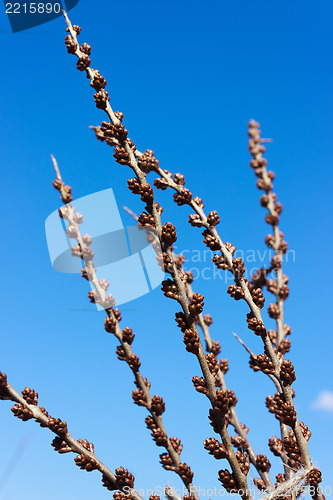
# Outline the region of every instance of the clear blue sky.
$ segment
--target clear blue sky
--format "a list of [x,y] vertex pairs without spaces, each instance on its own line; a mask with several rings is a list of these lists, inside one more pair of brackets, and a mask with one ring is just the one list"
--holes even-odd
[[[286,321],[293,329],[291,358],[296,367],[296,404],[300,417],[313,433],[309,449],[315,463],[322,467],[325,485],[332,486],[333,478],[331,463],[333,411],[312,408],[321,390],[333,392],[332,372],[331,265],[332,237],[332,24],[333,4],[329,1],[243,0],[236,1],[134,0],[89,2],[82,0],[70,13],[71,21],[82,26],[80,41],[92,44],[92,65],[107,78],[112,107],[125,113],[125,125],[140,150],[153,149],[163,168],[184,173],[190,190],[205,199],[207,210],[219,210],[222,236],[245,252],[266,250],[263,241],[268,231],[253,174],[248,164],[246,125],[252,117],[260,122],[264,137],[275,139],[268,147],[269,167],[276,172],[275,190],[284,207],[280,225],[295,256],[284,268],[290,277],[291,294],[286,305]],[[88,285],[76,275],[56,273],[50,264],[44,230],[45,218],[59,206],[58,194],[52,188],[53,173],[49,153],[56,155],[65,181],[73,186],[74,198],[112,187],[118,203],[140,212],[140,201],[125,188],[130,172],[114,162],[111,148],[96,141],[87,126],[99,124],[105,115],[95,107],[88,81],[76,68],[76,58],[67,54],[64,43],[65,25],[63,18],[24,32],[13,34],[2,6],[0,24],[2,74],[1,79],[2,246],[2,322],[1,369],[18,390],[30,385],[40,393],[40,403],[53,415],[67,420],[72,435],[93,441],[96,452],[112,470],[122,464],[135,474],[137,488],[179,483],[176,476],[163,470],[157,461],[162,449],[156,447],[144,426],[145,410],[131,403],[132,377],[128,367],[115,358],[116,340],[103,331],[103,314],[87,301]],[[168,432],[181,438],[184,445],[182,459],[193,467],[195,483],[203,488],[218,487],[217,470],[228,466],[217,462],[202,448],[202,440],[213,435],[207,419],[208,401],[192,389],[191,377],[200,373],[193,356],[186,353],[173,317],[178,306],[157,290],[123,306],[123,325],[133,327],[137,335],[133,348],[142,361],[142,373],[152,381],[152,390],[166,400],[165,422]],[[31,422],[23,423],[12,416],[9,402],[0,402],[1,469],[8,477],[0,488],[0,500],[107,499],[111,494],[100,485],[100,474],[82,472],[73,464],[74,455],[60,456],[51,449],[52,434]],[[237,392],[239,418],[250,427],[250,437],[257,453],[269,453],[267,439],[278,432],[278,423],[265,409],[265,396],[275,391],[267,378],[248,369],[248,356],[231,336],[234,330],[258,352],[262,347],[245,326],[246,306],[229,299],[224,280],[199,278],[193,288],[206,296],[205,311],[213,315],[212,337],[221,341],[224,356],[229,358],[228,386]],[[180,233],[178,250],[200,250],[201,263],[187,262],[188,267],[212,268],[204,253],[200,232],[187,225],[188,208],[178,208],[171,200],[171,192],[157,193],[166,208],[163,221],[172,220]],[[272,458],[275,474],[282,471],[277,460]],[[131,224],[131,218],[122,213],[124,224]]]

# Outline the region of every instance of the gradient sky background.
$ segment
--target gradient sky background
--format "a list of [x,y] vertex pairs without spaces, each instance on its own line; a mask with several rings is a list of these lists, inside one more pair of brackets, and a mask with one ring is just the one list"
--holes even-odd
[[[300,417],[311,429],[310,454],[323,471],[324,486],[332,486],[333,407],[332,354],[332,286],[331,281],[332,207],[332,1],[253,0],[249,1],[148,0],[82,1],[70,13],[71,21],[82,26],[80,41],[92,44],[92,65],[107,78],[112,107],[125,113],[125,125],[140,150],[153,149],[163,168],[183,173],[192,192],[203,197],[208,211],[216,209],[221,216],[221,236],[245,252],[255,251],[260,266],[259,252],[265,252],[264,237],[268,231],[247,152],[247,123],[252,117],[260,122],[264,137],[274,138],[267,151],[270,168],[276,172],[275,189],[284,208],[280,226],[295,256],[284,267],[290,278],[291,294],[286,305],[286,321],[293,329],[291,358],[296,368],[296,405]],[[2,75],[1,79],[2,245],[2,323],[1,368],[17,391],[29,385],[40,393],[40,403],[54,416],[67,420],[72,435],[93,441],[97,455],[112,469],[123,465],[136,475],[136,489],[168,484],[181,486],[175,474],[162,470],[157,457],[164,450],[155,446],[144,423],[147,411],[131,403],[132,377],[127,365],[115,359],[116,340],[103,329],[104,314],[87,301],[88,284],[77,276],[55,272],[50,263],[44,231],[45,218],[59,206],[58,194],[52,187],[53,174],[49,153],[56,155],[65,181],[73,186],[74,198],[112,187],[118,202],[140,212],[142,203],[125,188],[131,171],[115,163],[111,148],[97,141],[87,126],[100,124],[105,115],[95,107],[88,81],[76,68],[76,58],[67,54],[64,43],[65,25],[63,18],[21,33],[13,34],[2,6],[0,21]],[[164,298],[158,289],[122,307],[123,326],[132,326],[137,335],[133,348],[142,361],[142,372],[152,383],[152,392],[163,396],[166,402],[165,425],[170,435],[180,436],[184,445],[182,460],[190,464],[195,474],[194,483],[203,488],[220,487],[216,472],[228,464],[216,462],[202,447],[202,441],[213,434],[207,418],[208,400],[193,390],[191,377],[200,373],[194,357],[186,353],[174,320],[177,304]],[[72,454],[61,456],[51,449],[52,434],[31,421],[24,423],[12,417],[9,402],[0,402],[1,500],[107,499],[112,494],[101,486],[100,474],[82,472],[74,464]],[[227,385],[237,393],[239,419],[250,427],[249,436],[257,453],[270,454],[275,475],[283,469],[268,450],[267,439],[278,432],[278,422],[265,408],[265,395],[275,393],[269,379],[248,369],[248,355],[232,337],[234,330],[257,352],[262,352],[259,340],[245,327],[246,305],[229,299],[224,279],[199,279],[193,288],[206,296],[206,309],[214,318],[211,335],[222,342],[222,356],[230,359]],[[193,262],[194,253],[188,252],[187,268],[212,269],[200,232],[187,224],[188,208],[174,205],[169,191],[157,195],[165,209],[163,221],[172,220],[180,233],[177,251],[194,249],[202,262]],[[322,391],[328,391],[325,404],[314,407]],[[130,217],[122,212],[123,224],[132,224]]]

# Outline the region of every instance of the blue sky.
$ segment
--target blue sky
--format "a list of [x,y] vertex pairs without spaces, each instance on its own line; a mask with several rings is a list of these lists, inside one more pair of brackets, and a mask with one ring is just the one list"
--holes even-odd
[[[296,405],[300,417],[311,429],[310,454],[323,471],[324,486],[332,486],[331,456],[333,412],[329,402],[333,392],[331,320],[332,176],[332,3],[328,1],[243,0],[239,1],[131,0],[90,2],[83,0],[69,13],[73,23],[83,26],[80,41],[92,44],[92,66],[106,76],[112,107],[125,113],[125,125],[140,150],[153,149],[163,168],[184,173],[190,191],[204,199],[208,211],[217,209],[221,217],[220,234],[248,256],[254,254],[259,262],[265,250],[264,237],[270,228],[266,225],[247,151],[247,123],[252,117],[260,122],[264,137],[273,138],[266,155],[276,175],[275,189],[284,207],[280,226],[293,253],[284,269],[289,276],[291,293],[286,304],[286,321],[293,329],[291,358],[296,370]],[[157,461],[162,449],[156,447],[144,426],[145,410],[131,403],[132,377],[126,365],[115,358],[116,341],[103,330],[104,315],[88,302],[88,284],[76,275],[55,272],[51,265],[45,237],[45,220],[60,204],[51,182],[54,177],[49,153],[56,156],[65,181],[73,186],[74,198],[112,188],[118,203],[139,212],[142,204],[125,188],[130,171],[114,162],[111,148],[96,141],[88,126],[99,124],[105,115],[95,107],[86,77],[76,70],[76,58],[67,54],[64,43],[65,27],[63,18],[33,29],[12,35],[3,7],[0,18],[2,53],[1,101],[2,223],[2,326],[1,367],[15,388],[33,387],[40,393],[40,403],[53,415],[67,420],[72,435],[93,441],[97,455],[112,469],[123,465],[135,474],[137,489],[169,484],[180,487],[176,476],[163,470]],[[200,373],[194,357],[186,353],[173,317],[178,308],[157,289],[123,306],[123,326],[132,326],[137,335],[133,348],[142,361],[142,372],[152,383],[152,390],[166,399],[165,423],[169,434],[183,439],[182,459],[193,467],[195,483],[203,488],[219,487],[217,471],[228,464],[216,462],[202,447],[202,440],[213,435],[207,419],[208,401],[192,389],[191,377]],[[228,386],[237,393],[239,418],[250,427],[249,437],[257,453],[268,453],[267,439],[278,432],[278,423],[265,409],[265,396],[275,391],[267,378],[248,369],[248,357],[231,335],[234,330],[257,352],[262,352],[260,343],[245,326],[246,306],[228,298],[224,278],[212,279],[213,269],[203,247],[201,233],[188,225],[188,208],[174,205],[170,192],[157,194],[165,209],[163,221],[172,221],[180,232],[176,249],[187,251],[187,268],[196,267],[200,276],[193,288],[206,296],[205,311],[213,315],[212,337],[221,341],[223,357],[229,358]],[[77,498],[81,500],[110,498],[110,492],[101,487],[98,473],[87,474],[74,465],[73,455],[60,456],[51,449],[52,434],[33,423],[14,420],[8,402],[1,402],[1,469],[6,479],[0,486],[0,500]],[[326,410],[313,408],[323,390]],[[273,473],[282,472],[278,461],[273,458]],[[130,217],[122,211],[123,224],[132,224]]]

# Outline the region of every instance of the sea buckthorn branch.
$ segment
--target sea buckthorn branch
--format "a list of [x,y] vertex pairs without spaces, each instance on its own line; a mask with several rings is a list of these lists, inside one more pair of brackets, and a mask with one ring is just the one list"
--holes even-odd
[[[292,466],[294,466],[295,462],[290,460],[284,449],[283,440],[284,437],[289,437],[288,427],[280,420],[280,425],[282,441],[275,436],[269,439],[269,447],[271,452],[276,456],[280,457],[284,466],[285,474],[279,474],[276,476],[277,482],[275,485],[279,484],[285,480],[289,480],[293,475],[293,470]],[[235,337],[250,355],[250,367],[255,371],[260,371],[267,375],[274,383],[278,392],[282,392],[282,389],[278,379],[275,377],[272,363],[265,354],[255,354],[237,334],[233,333]],[[257,486],[263,491],[265,490],[265,484],[255,478],[254,481]]]
[[[218,268],[231,271],[234,275],[236,284],[229,286],[228,293],[237,300],[244,299],[249,306],[251,311],[248,315],[248,327],[263,339],[265,350],[265,356],[269,358],[273,365],[275,375],[279,382],[287,408],[294,413],[292,425],[301,458],[302,465],[306,467],[312,466],[308,449],[307,441],[304,436],[293,404],[290,384],[294,380],[285,381],[281,381],[280,374],[281,366],[292,372],[293,368],[289,361],[282,359],[282,353],[274,347],[270,337],[271,332],[267,332],[263,322],[260,309],[265,301],[260,288],[253,288],[244,277],[245,267],[241,260],[232,258],[236,248],[229,243],[224,245],[215,227],[219,221],[217,213],[211,211],[207,218],[203,211],[203,201],[197,197],[193,198],[191,193],[187,190],[185,196],[183,196],[184,177],[179,174],[174,174],[173,178],[169,172],[163,170],[158,167],[156,171],[162,176],[154,182],[155,186],[161,189],[172,188],[177,192],[174,198],[178,205],[187,204],[194,209],[195,214],[190,216],[189,221],[192,226],[205,227],[204,235],[206,245],[213,250],[220,249],[222,256],[215,255],[213,261]],[[285,426],[282,426],[283,440],[288,439]],[[285,242],[280,242],[279,246],[284,246]],[[181,185],[177,184],[181,178]],[[238,266],[242,266],[241,273]]]
[[[249,456],[250,461],[257,469],[266,490],[273,489],[273,485],[270,479],[268,471],[257,468],[257,462],[258,458],[249,442],[247,435],[248,429],[245,425],[240,423],[237,414],[235,406],[232,406],[226,416],[227,422],[233,426],[239,436],[231,436],[231,443],[240,451],[246,450]],[[209,314],[198,313],[197,318],[197,323],[203,332],[206,346],[206,351],[214,355],[218,364],[218,371],[215,378],[215,385],[227,392],[227,387],[225,381],[224,376],[228,370],[228,359],[221,359],[219,363],[217,356],[221,351],[220,341],[213,341],[210,335],[209,326],[214,322]],[[184,272],[183,265],[185,261],[185,257],[181,254],[175,255],[173,252],[173,257],[178,269],[186,275],[187,279],[185,284],[186,288],[186,292],[189,302],[191,301],[193,294],[192,284],[194,280],[193,273],[189,271]],[[144,228],[138,221],[138,216],[131,210],[127,207],[123,205],[123,209],[138,223],[138,227]]]
[[127,327],[122,330],[119,323],[121,318],[118,308],[114,308],[115,301],[111,294],[105,298],[105,292],[109,285],[105,280],[98,280],[93,263],[94,254],[89,247],[92,241],[90,235],[81,235],[79,224],[83,222],[83,216],[75,211],[74,207],[70,203],[72,199],[72,188],[63,182],[56,159],[51,155],[56,174],[56,179],[53,183],[54,187],[60,192],[61,199],[66,206],[59,210],[60,217],[68,220],[67,233],[69,237],[76,240],[78,244],[72,247],[72,254],[84,260],[85,266],[82,270],[82,276],[93,284],[95,290],[89,292],[90,301],[98,303],[104,308],[108,316],[105,320],[105,329],[108,333],[112,333],[120,342],[116,352],[119,360],[126,361],[134,375],[137,388],[131,393],[135,404],[146,407],[150,414],[145,421],[147,428],[151,430],[153,439],[157,445],[165,448],[167,453],[160,455],[162,465],[165,469],[174,471],[179,475],[189,492],[192,492],[193,497],[198,500],[198,497],[193,486],[186,473],[188,468],[187,463],[181,463],[180,456],[183,447],[180,440],[175,437],[169,438],[161,416],[165,409],[165,403],[160,396],[151,396],[150,390],[151,384],[142,375],[140,371],[141,363],[138,356],[132,350],[131,345],[134,339],[135,335],[131,329]]
[[[204,205],[201,199],[197,197],[193,198],[191,193],[187,190],[184,195],[182,186],[184,186],[184,177],[180,174],[174,174],[173,179],[171,173],[158,167],[156,162],[153,169],[161,175],[161,178],[155,180],[154,184],[157,188],[164,189],[168,187],[174,188],[180,196],[174,198],[178,205],[188,204],[195,210],[196,215],[191,215],[189,221],[192,226],[203,227],[207,227],[204,232],[205,242],[212,250],[221,250],[222,256],[215,255],[213,261],[218,268],[231,271],[235,277],[236,285],[229,285],[228,293],[237,300],[244,299],[250,307],[251,312],[248,316],[248,320],[249,327],[262,337],[265,346],[265,350],[273,364],[276,377],[279,389],[284,395],[292,411],[294,411],[294,406],[292,400],[292,394],[285,385],[280,383],[279,377],[276,374],[280,372],[280,364],[282,363],[281,354],[273,345],[270,337],[271,331],[267,332],[261,318],[260,310],[264,303],[264,299],[261,291],[258,286],[255,289],[238,271],[237,266],[242,264],[239,259],[235,263],[232,257],[235,251],[235,247],[229,243],[223,244],[221,239],[216,230],[215,225],[220,221],[216,212],[212,212],[206,217],[202,209]],[[303,465],[310,460],[307,446],[296,416],[293,420],[295,434],[297,437],[297,441],[301,442],[300,448]],[[93,127],[97,138],[102,141],[106,140],[107,144],[114,145],[103,133],[103,127]],[[289,433],[286,436],[286,426],[282,423],[283,434],[283,438],[288,437]],[[264,271],[268,274],[274,268],[269,268]],[[135,151],[137,157],[141,156],[141,152]],[[286,474],[287,478],[292,474]],[[263,482],[262,486],[264,490]]]
[[273,235],[268,234],[265,239],[267,246],[274,249],[275,254],[271,261],[270,269],[275,271],[276,275],[276,280],[263,281],[269,291],[276,296],[276,303],[270,304],[268,312],[271,317],[276,320],[277,326],[277,332],[272,331],[270,336],[277,349],[284,354],[290,350],[290,340],[284,338],[291,333],[290,327],[284,324],[284,302],[289,297],[288,277],[283,274],[282,265],[283,255],[287,252],[288,248],[287,242],[283,240],[283,234],[279,229],[279,220],[283,207],[281,203],[277,201],[277,197],[273,190],[273,186],[272,182],[276,175],[271,171],[267,171],[267,159],[262,157],[266,149],[260,136],[259,123],[252,119],[248,124],[249,148],[252,158],[250,165],[253,169],[255,174],[258,179],[256,184],[259,189],[265,192],[260,198],[260,202],[263,207],[267,208],[268,212],[265,218],[266,222],[272,226],[273,231]]
[[[258,467],[258,456],[260,461],[261,454],[257,455],[251,445],[248,438],[248,429],[245,425],[240,423],[235,406],[232,406],[229,411],[228,418],[229,423],[233,426],[238,436],[231,436],[231,443],[240,450],[245,450],[248,454],[251,463],[257,470],[262,480],[266,490],[274,489],[270,477],[268,471]],[[206,345],[206,351],[214,354],[216,358],[221,351],[220,341],[213,341],[210,334],[210,326],[213,322],[212,317],[208,314],[203,315],[201,312],[198,316],[198,324],[203,332]],[[216,383],[222,390],[227,391],[227,386],[225,380],[225,375],[228,370],[228,359],[221,359],[218,364],[219,369],[216,376],[217,381]],[[194,279],[193,274],[189,271],[187,271],[188,278],[186,284],[186,290],[189,301],[193,295],[192,283]],[[178,260],[181,266],[184,261],[184,256],[178,255]],[[257,482],[255,477],[254,483]]]
[[[262,143],[267,140],[261,138],[258,121],[251,120],[248,125],[248,132],[249,138],[248,148],[252,157],[250,164],[257,178],[257,188],[265,192],[260,199],[261,206],[267,208],[268,212],[265,218],[266,222],[272,226],[273,234],[268,234],[265,239],[266,245],[274,250],[274,256],[271,260],[270,267],[265,273],[261,269],[254,278],[257,282],[256,286],[266,286],[267,290],[275,296],[277,302],[269,304],[268,309],[269,316],[276,321],[277,329],[268,331],[271,340],[277,351],[282,364],[284,356],[290,349],[290,340],[284,337],[291,334],[291,329],[288,325],[284,323],[284,303],[289,294],[288,277],[284,274],[282,269],[283,255],[287,252],[288,246],[287,242],[283,240],[283,234],[279,229],[279,219],[283,208],[281,203],[277,201],[277,197],[273,190],[273,186],[272,182],[276,175],[271,171],[267,171],[267,159],[262,156],[266,149]],[[287,481],[293,476],[295,467],[297,468],[297,464],[295,460],[295,453],[293,453],[293,457],[283,461],[285,470],[285,477]],[[285,449],[284,443],[289,443],[289,434],[288,427],[282,422],[280,422],[281,435],[282,439],[282,449]],[[273,269],[276,274],[276,280],[273,279],[267,280],[268,271],[272,271]],[[254,369],[255,364],[251,366],[251,360],[249,365]]]
[[[33,418],[41,427],[50,429],[56,436],[52,442],[53,448],[61,454],[72,452],[78,454],[74,460],[76,464],[81,469],[90,472],[97,469],[102,475],[102,482],[104,487],[111,491],[118,490],[122,491],[125,485],[129,494],[127,498],[138,500],[143,500],[134,488],[134,476],[122,467],[116,469],[114,473],[103,464],[94,453],[94,445],[86,440],[76,439],[68,432],[67,423],[58,418],[54,418],[50,416],[44,407],[38,406],[38,394],[34,390],[27,387],[22,391],[22,396],[8,383],[6,374],[0,372],[0,400],[10,400],[16,403],[11,409],[14,415],[23,421],[27,421]],[[123,500],[120,493],[114,495],[115,500]]]
[[188,189],[183,187],[185,183],[184,177],[180,174],[173,174],[162,169],[156,165],[153,170],[159,174],[161,178],[155,179],[154,184],[157,188],[164,189],[170,188],[176,191],[174,199],[178,205],[189,205],[196,212],[189,217],[190,224],[195,227],[204,227],[204,243],[212,250],[219,250],[221,255],[216,254],[212,260],[218,268],[230,271],[234,276],[236,285],[230,285],[227,292],[236,300],[244,299],[250,308],[250,312],[247,316],[248,328],[261,337],[264,344],[265,353],[273,363],[275,375],[280,383],[284,402],[293,414],[292,425],[300,451],[303,467],[311,467],[311,462],[307,442],[303,435],[302,430],[299,424],[292,398],[291,380],[287,383],[287,379],[281,380],[280,373],[282,364],[285,374],[285,368],[293,373],[293,368],[290,362],[279,358],[279,353],[273,345],[262,318],[261,311],[265,300],[260,288],[253,289],[248,281],[244,276],[246,267],[240,258],[232,258],[236,248],[229,242],[224,244],[216,228],[220,220],[216,211],[211,211],[207,217],[203,210],[204,205],[201,198],[194,197]]
[[[172,245],[176,240],[175,228],[171,223],[167,223],[162,226],[161,219],[162,208],[154,199],[153,191],[146,179],[146,173],[159,164],[150,149],[138,157],[135,153],[136,147],[127,136],[128,132],[121,123],[122,113],[114,112],[110,106],[108,93],[105,89],[106,81],[99,72],[90,68],[90,57],[91,47],[86,44],[79,46],[76,35],[81,31],[79,27],[73,28],[66,13],[64,12],[69,33],[65,40],[68,52],[78,57],[77,68],[81,71],[85,70],[93,88],[98,91],[94,97],[97,108],[104,110],[111,122],[103,122],[101,129],[105,136],[109,137],[108,143],[115,147],[114,157],[118,163],[129,166],[133,171],[136,177],[128,181],[129,189],[135,194],[139,194],[145,205],[146,212],[142,213],[139,218],[145,225],[153,227],[162,245],[161,261],[172,278],[163,283],[163,290],[166,296],[173,298],[179,302],[183,310],[177,318],[183,324],[184,340],[188,347],[192,345],[192,352],[197,356],[204,379],[205,392],[211,403],[210,418],[214,431],[220,434],[227,459],[232,469],[232,474],[227,470],[219,470],[219,479],[227,490],[238,488],[243,499],[249,500],[251,497],[246,478],[249,468],[246,457],[239,452],[235,453],[227,429],[225,418],[229,406],[235,405],[235,396],[223,391],[216,391],[214,374],[215,366],[205,355],[196,326],[195,317],[202,310],[203,298],[200,294],[196,294],[189,303],[186,295],[185,284],[186,279],[178,270],[175,263],[172,259]],[[192,472],[187,470],[188,478],[192,477]]]

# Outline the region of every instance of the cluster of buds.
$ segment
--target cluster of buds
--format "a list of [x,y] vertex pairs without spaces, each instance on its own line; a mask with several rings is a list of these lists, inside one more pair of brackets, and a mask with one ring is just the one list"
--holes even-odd
[[132,398],[135,404],[136,404],[139,406],[147,406],[147,399],[145,393],[140,389],[136,389],[132,391]]
[[203,241],[205,245],[213,251],[220,250],[221,250],[221,246],[219,242],[215,237],[211,235],[208,229],[207,229],[203,231],[202,235],[204,236],[204,240]]
[[289,402],[285,402],[283,396],[279,393],[275,393],[274,397],[268,396],[266,399],[266,407],[268,408],[269,412],[274,414],[277,419],[281,422],[292,427],[294,427],[296,420],[296,412],[293,405]]
[[290,429],[289,435],[288,437],[284,437],[283,441],[283,445],[287,455],[289,459],[290,459],[296,462],[300,462],[301,458],[301,456],[299,448],[295,437],[292,430]]
[[259,478],[253,478],[253,482],[258,489],[259,491],[263,492],[267,490],[267,487],[263,479]]
[[183,339],[184,343],[186,346],[186,350],[194,354],[198,354],[199,350],[200,340],[198,333],[194,331],[191,329],[186,329],[184,333],[184,337]]
[[212,261],[216,266],[219,269],[226,270],[224,271],[228,270],[229,267],[224,258],[224,257],[217,254],[213,256]]
[[283,360],[281,364],[280,371],[280,378],[285,385],[291,385],[296,379],[295,371],[294,370],[294,366],[292,365],[290,360]]
[[[129,165],[130,163],[130,157],[125,148],[117,146],[116,148],[115,146],[113,157],[115,158],[116,162],[122,165]],[[132,179],[131,178],[128,182],[128,186],[130,190],[134,193],[130,186],[130,181],[134,180]]]
[[102,89],[93,95],[93,96],[96,106],[99,109],[106,110],[108,102],[110,101],[110,98],[107,91],[104,89]]
[[182,451],[183,447],[180,440],[176,437],[171,437],[170,440],[171,443],[173,448],[178,455],[180,455]]
[[286,479],[284,474],[280,473],[276,475],[276,479],[275,488],[276,488],[280,485],[284,483]]
[[193,479],[193,472],[192,472],[190,467],[185,463],[181,463],[177,468],[177,473],[181,478],[183,481],[185,485],[187,485],[191,483]]
[[237,402],[237,398],[232,390],[225,390],[217,389],[216,394],[214,402],[214,409],[216,410],[223,415],[225,415],[229,411],[230,407],[235,406]]
[[175,315],[175,320],[177,324],[177,325],[181,330],[183,333],[188,327],[188,325],[186,317],[184,313],[182,312],[177,312]]
[[235,277],[239,279],[239,278],[243,276],[245,272],[245,267],[244,263],[240,257],[238,257],[233,259],[232,264],[233,270],[234,268]]
[[185,184],[185,180],[184,175],[183,175],[180,173],[175,173],[173,176],[173,180],[177,185],[184,186]]
[[260,455],[257,455],[256,464],[257,469],[263,472],[267,472],[270,470],[271,466],[271,465],[268,459],[265,455],[262,454],[258,454]]
[[35,392],[34,389],[31,389],[27,387],[22,391],[22,395],[25,400],[28,404],[35,405],[39,404],[38,403],[38,393]]
[[125,327],[122,331],[122,340],[128,344],[131,345],[134,339],[135,335],[134,333],[133,335],[133,331],[131,328],[127,327]]
[[72,187],[68,185],[64,184],[62,180],[57,178],[53,181],[53,185],[55,189],[59,191],[61,195],[61,200],[62,200],[64,204],[66,204],[70,203],[73,199],[72,194],[71,196],[72,188]]
[[163,414],[165,410],[165,404],[161,396],[154,395],[151,402],[151,411],[158,416]]
[[137,163],[141,171],[147,174],[148,173],[158,168],[159,164],[158,160],[155,158],[154,153],[153,151],[147,149],[144,154],[140,155],[138,158]]
[[[90,84],[90,86],[96,90],[98,92],[101,90],[105,89],[107,83],[106,79],[102,76],[98,70],[91,70],[92,74],[93,74],[93,78]],[[80,47],[84,47],[82,46],[87,44],[84,44]]]
[[204,441],[204,447],[207,451],[208,449],[209,454],[214,456],[214,458],[219,459],[228,458],[229,454],[225,446],[219,442],[219,441],[214,438],[209,438]]
[[180,191],[180,192],[175,193],[173,196],[174,201],[176,202],[178,206],[180,206],[191,203],[192,198],[192,194],[188,189],[183,187]]
[[256,288],[251,290],[251,294],[254,302],[261,310],[263,308],[265,301],[265,299],[263,295],[262,290],[261,288]]
[[114,500],[131,500],[134,498],[130,495],[127,494],[129,493],[124,493],[120,491],[115,491],[113,494],[113,496]]
[[64,435],[68,433],[67,425],[66,421],[61,421],[61,419],[57,418],[58,419],[49,416],[48,419],[47,425],[50,430],[51,430],[56,434],[60,435]]
[[277,303],[271,303],[268,308],[268,313],[271,318],[275,319],[279,318],[280,314],[280,310],[279,307]]
[[165,296],[172,299],[177,300],[179,299],[178,291],[177,287],[172,279],[168,278],[167,280],[162,281],[162,288],[161,288],[164,293]]
[[168,222],[162,226],[162,234],[163,242],[167,248],[170,247],[176,242],[177,238],[175,226],[172,223]]
[[192,382],[197,392],[204,394],[207,394],[207,385],[205,380],[203,377],[199,377],[195,376],[192,378]]
[[[226,259],[222,256],[217,254],[212,258],[212,261],[216,266],[219,269],[228,270],[229,266],[225,260]],[[226,250],[233,256],[236,250],[236,247],[229,242],[226,242],[224,245]],[[219,248],[215,248],[221,250],[221,246],[219,244]],[[234,272],[234,268],[231,269],[231,271]]]
[[[212,340],[210,351],[212,353],[216,356],[221,353],[221,345],[219,341],[216,341]],[[223,360],[226,361],[228,360]]]
[[[166,190],[169,186],[169,184],[167,180],[162,177],[158,178],[156,178],[153,183],[156,188],[162,190],[162,191]],[[167,177],[172,178],[172,173],[165,169],[163,172],[166,176]]]
[[[279,251],[283,254],[287,253],[288,248],[288,244],[283,239],[284,235],[280,230],[279,233],[279,244],[277,244],[277,241],[274,235],[270,234],[266,235],[265,240],[266,245],[270,248],[272,248]],[[274,265],[276,266],[271,266],[274,267],[278,267],[278,265]]]
[[134,374],[138,372],[141,365],[141,363],[138,356],[134,353],[131,353],[127,358],[127,362],[129,366],[134,373]]
[[219,370],[219,366],[218,361],[214,353],[210,352],[205,355],[206,361],[209,369],[211,373],[214,377],[216,376]]
[[[77,455],[74,459],[74,460],[76,464],[80,469],[85,470],[88,472],[90,472],[99,468],[97,461],[84,454],[80,454],[82,455]],[[94,445],[86,440],[84,440],[78,439],[78,443],[80,444],[91,453],[94,453]]]
[[280,457],[282,456],[283,452],[283,443],[281,439],[277,438],[277,436],[273,436],[273,437],[269,439],[269,446],[270,450],[275,456]]
[[251,312],[247,314],[247,320],[248,328],[253,331],[256,335],[261,336],[265,335],[266,333],[266,328],[263,322],[257,319],[252,312]]
[[239,449],[236,453],[236,458],[239,464],[240,468],[242,472],[245,476],[248,474],[250,467],[250,463],[248,459],[247,455],[243,454]]
[[67,50],[69,54],[75,54],[75,53],[78,48],[78,43],[74,41],[74,39],[69,35],[68,34],[65,38],[65,43]]
[[160,455],[160,462],[165,470],[171,471],[175,471],[176,469],[176,468],[170,455],[168,454],[170,453],[163,453],[161,454]]
[[255,357],[251,355],[249,364],[252,369],[256,372],[257,371],[261,371],[266,374],[274,374],[275,372],[274,366],[272,362],[269,357],[264,354],[260,354],[255,356]]
[[318,484],[322,482],[321,472],[317,469],[312,469],[307,475],[307,479],[308,483],[312,486],[318,486]]
[[248,441],[239,435],[234,435],[230,437],[230,438],[232,445],[241,451],[248,448]]
[[122,490],[125,487],[129,488],[133,488],[134,486],[134,476],[126,469],[123,468],[125,467],[120,467],[115,470],[116,480],[117,485],[118,489]]
[[233,474],[232,474],[226,469],[224,470],[220,470],[218,473],[219,480],[227,491],[230,492],[236,488],[236,483]]
[[190,314],[194,317],[195,317],[201,313],[203,309],[204,303],[204,297],[198,293],[194,293],[191,298],[190,302],[189,303],[189,308]]
[[62,437],[56,436],[53,440],[51,444],[53,448],[61,454],[67,453],[72,451],[72,449],[67,442],[62,439]]
[[219,224],[220,222],[220,218],[216,210],[210,212],[207,217],[207,223],[211,226],[215,226]]
[[21,404],[15,404],[11,409],[11,410],[15,416],[23,421],[26,421],[31,419],[34,418],[33,412],[27,407]]
[[200,216],[197,214],[190,214],[189,217],[189,222],[192,227],[202,227],[202,222]]
[[153,216],[152,215],[145,212],[142,212],[138,218],[138,225],[141,226],[153,228],[157,227]]
[[239,286],[231,284],[230,284],[227,290],[227,293],[233,298],[237,301],[243,299],[244,299],[244,293],[243,289]]

